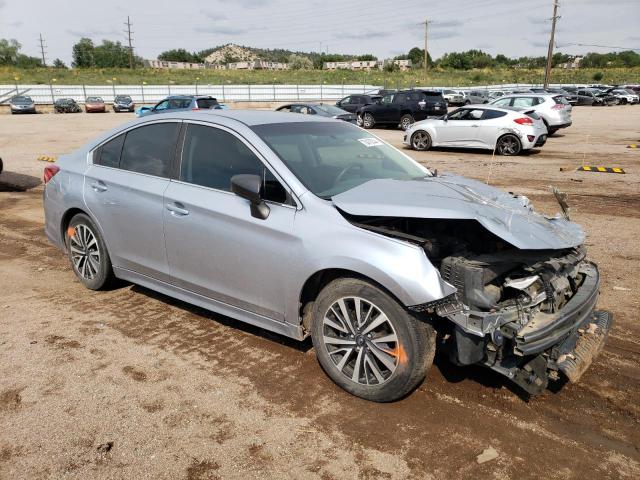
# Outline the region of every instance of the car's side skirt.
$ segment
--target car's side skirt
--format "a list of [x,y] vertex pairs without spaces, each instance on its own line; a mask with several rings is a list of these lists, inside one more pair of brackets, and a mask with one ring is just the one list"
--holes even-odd
[[247,323],[280,334],[302,341],[306,336],[301,326],[279,321],[250,312],[228,304],[209,298],[149,277],[130,270],[114,266],[113,270],[116,277],[142,286],[177,299]]

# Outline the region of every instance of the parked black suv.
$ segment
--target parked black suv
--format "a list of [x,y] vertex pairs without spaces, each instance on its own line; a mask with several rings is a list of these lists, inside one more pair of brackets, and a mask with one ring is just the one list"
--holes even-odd
[[336,106],[346,111],[353,113],[357,113],[363,106],[374,104],[377,100],[381,99],[381,95],[355,94],[346,97],[336,102]]
[[414,122],[426,119],[430,116],[441,116],[447,114],[447,103],[441,92],[415,89],[395,92],[384,95],[381,99],[373,104],[365,106],[358,111],[358,124],[366,128],[371,128],[375,125],[396,125],[405,130]]

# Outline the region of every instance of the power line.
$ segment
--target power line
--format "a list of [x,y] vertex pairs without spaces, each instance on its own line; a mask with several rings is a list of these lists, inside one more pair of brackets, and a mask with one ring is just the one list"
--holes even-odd
[[130,18],[128,15],[127,20],[125,24],[127,28],[128,29],[124,32],[127,33],[128,40],[129,58],[129,63],[130,69],[133,69],[133,53],[132,40],[131,33],[132,35]]
[[42,63],[43,66],[46,66],[45,52],[45,48],[44,41],[42,37],[42,34],[40,34],[39,37],[39,41],[41,53]]
[[544,81],[544,89],[548,88],[550,78],[552,63],[553,52],[555,32],[556,28],[556,22],[559,17],[557,14],[558,4],[558,0],[554,0],[554,5],[552,21],[552,26],[548,50]]

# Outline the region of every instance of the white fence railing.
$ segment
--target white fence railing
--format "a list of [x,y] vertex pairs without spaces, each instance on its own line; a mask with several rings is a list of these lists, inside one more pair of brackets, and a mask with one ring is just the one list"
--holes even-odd
[[61,85],[54,84],[47,85],[0,85],[0,103],[6,103],[15,94],[29,95],[37,104],[52,104],[55,99],[64,98],[71,98],[80,103],[84,103],[86,97],[93,96],[98,96],[103,98],[105,102],[110,103],[116,95],[130,95],[135,103],[155,103],[170,95],[186,94],[191,95],[210,95],[222,102],[229,101],[262,101],[337,100],[351,94],[373,92],[382,87],[371,85],[218,85],[208,85],[204,84],[190,85]]

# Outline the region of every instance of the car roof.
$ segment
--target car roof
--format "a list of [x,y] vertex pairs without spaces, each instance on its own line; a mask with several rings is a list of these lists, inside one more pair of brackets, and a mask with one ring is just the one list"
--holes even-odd
[[[468,105],[464,105],[455,110],[462,109],[471,109],[490,110],[503,111],[508,113],[511,112],[516,111],[516,108],[508,107],[503,107],[490,104],[472,104]],[[503,98],[505,97],[500,97]]]
[[[316,122],[339,121],[328,117],[313,115],[301,115],[297,113],[263,110],[222,110],[204,109],[206,110],[178,112],[171,116],[179,119],[202,120],[208,120],[208,117],[222,117],[228,119],[235,120],[249,126],[268,124],[273,124],[301,122]],[[151,120],[155,116],[146,116],[141,118]]]

